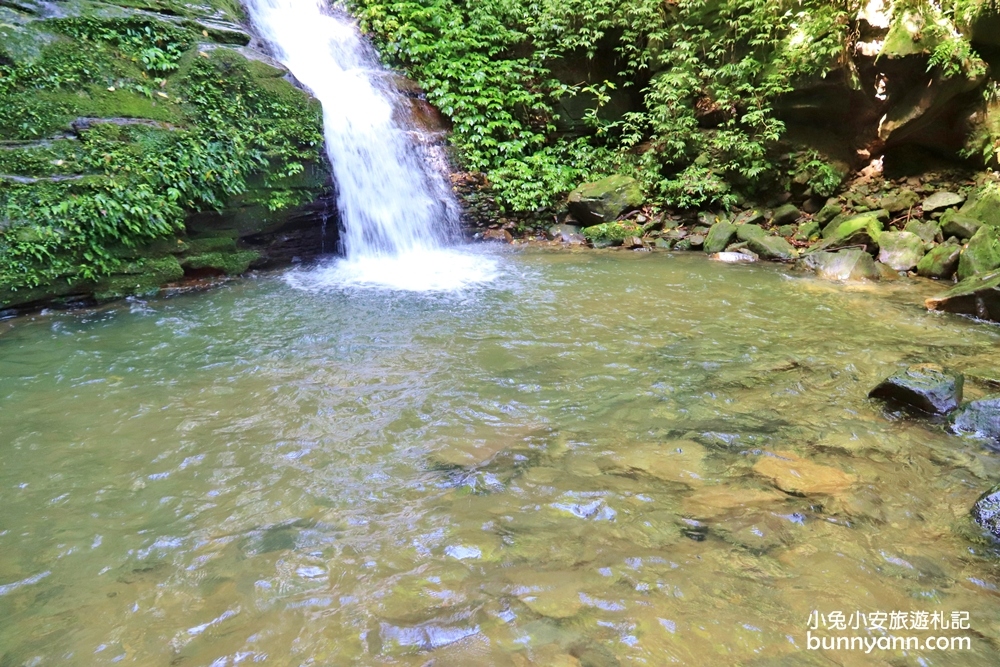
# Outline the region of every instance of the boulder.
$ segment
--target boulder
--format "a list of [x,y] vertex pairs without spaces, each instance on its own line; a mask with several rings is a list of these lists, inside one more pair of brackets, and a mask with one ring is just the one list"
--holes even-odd
[[991,396],[986,398],[966,403],[952,417],[952,428],[957,434],[969,435],[994,442],[1000,442],[1000,396]]
[[614,220],[624,211],[640,206],[643,202],[643,196],[639,183],[633,178],[621,175],[614,175],[595,182],[582,184],[569,194],[567,204],[570,211],[577,219],[589,226],[596,225]]
[[916,266],[925,254],[924,243],[918,235],[904,231],[902,232],[884,232],[878,236],[879,251],[878,260],[884,264],[898,271],[908,271]]
[[957,274],[960,281],[970,277],[989,273],[1000,267],[1000,230],[996,227],[983,225],[971,238],[960,256]]
[[762,455],[753,466],[754,472],[770,481],[776,488],[789,494],[798,496],[829,495],[836,494],[847,489],[855,481],[852,476],[836,468],[815,463],[797,456],[790,452],[775,452]]
[[883,211],[872,211],[853,216],[843,221],[828,235],[824,232],[826,239],[821,245],[821,249],[834,248],[857,245],[862,245],[870,250],[878,247],[878,237],[882,234],[883,226],[882,219]]
[[978,525],[992,534],[995,538],[1000,538],[1000,484],[994,486],[978,498],[972,509],[971,513],[974,520]]
[[512,243],[513,238],[510,232],[504,229],[488,229],[483,232],[482,237],[483,241],[493,241],[505,243]]
[[817,222],[820,225],[824,225],[843,213],[843,208],[839,205],[835,203],[829,203],[824,206],[814,215],[813,220]]
[[723,251],[737,234],[737,227],[729,222],[723,221],[719,221],[710,228],[703,245],[704,251],[708,253],[717,253]]
[[766,233],[760,225],[752,223],[746,223],[748,224],[737,225],[737,230],[736,235],[739,240],[745,242],[752,238],[757,238],[766,236]]
[[753,254],[741,252],[734,252],[724,251],[714,253],[709,256],[709,260],[719,261],[725,263],[740,263],[757,261],[757,257]]
[[765,220],[763,213],[756,209],[748,209],[750,210],[744,211],[737,215],[733,222],[737,225],[742,225],[751,224],[758,225]]
[[929,278],[942,279],[950,278],[956,271],[962,247],[951,244],[941,244],[929,251],[917,264],[916,268],[918,275]]
[[930,298],[925,301],[926,307],[931,310],[967,315],[986,320],[1000,321],[1000,272],[981,276],[975,276],[962,281],[940,296]]
[[880,207],[892,213],[899,213],[909,211],[921,201],[919,195],[910,189],[903,189],[899,191],[882,197],[879,203]]
[[785,239],[777,236],[763,235],[761,236],[754,236],[747,239],[747,245],[749,249],[761,257],[765,259],[784,261],[790,261],[798,258],[798,251]]
[[554,224],[547,231],[550,239],[566,243],[581,242],[586,241],[581,233],[582,228],[578,226],[566,224]]
[[995,183],[987,183],[974,190],[960,210],[963,215],[970,217],[988,225],[1000,225],[1000,186]]
[[923,200],[921,207],[925,214],[941,211],[961,205],[965,201],[965,197],[959,194],[951,192],[937,192]]
[[698,225],[705,227],[710,227],[719,222],[728,221],[725,214],[705,211],[702,211],[697,214]]
[[962,374],[946,370],[934,364],[923,364],[909,367],[905,370],[891,376],[871,390],[868,397],[881,399],[889,403],[933,414],[947,414],[958,407],[962,399],[964,378]]
[[938,222],[932,220],[926,221],[915,219],[911,219],[904,228],[904,231],[915,234],[925,243],[931,243],[937,240],[940,230]]
[[954,211],[948,211],[941,219],[941,230],[943,237],[947,238],[953,236],[963,240],[971,238],[982,226],[982,223],[975,219]]
[[819,277],[830,280],[878,280],[880,275],[874,260],[870,254],[861,249],[852,248],[833,252],[815,251],[805,256],[803,262],[807,267],[813,269]]
[[800,216],[800,212],[796,206],[792,204],[785,204],[776,209],[773,214],[771,222],[775,226],[779,226],[789,224],[795,222]]
[[801,241],[809,241],[819,236],[820,232],[820,225],[816,220],[812,220],[803,223],[799,226],[793,237],[794,240]]

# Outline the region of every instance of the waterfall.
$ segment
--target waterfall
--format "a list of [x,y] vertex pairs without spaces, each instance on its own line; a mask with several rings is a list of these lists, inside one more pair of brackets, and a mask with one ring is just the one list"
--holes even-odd
[[342,284],[421,290],[452,289],[494,278],[495,260],[448,247],[457,229],[457,206],[446,178],[428,165],[395,113],[399,99],[386,72],[352,20],[341,11],[328,8],[324,0],[246,0],[251,19],[259,34],[270,44],[278,58],[323,105],[326,147],[336,183],[343,258],[310,276],[306,282],[318,287]]

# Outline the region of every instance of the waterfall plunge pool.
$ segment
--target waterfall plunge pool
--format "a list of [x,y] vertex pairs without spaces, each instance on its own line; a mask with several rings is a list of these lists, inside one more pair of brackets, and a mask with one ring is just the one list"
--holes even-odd
[[[121,304],[89,312],[41,314],[0,323],[0,430],[3,448],[0,487],[0,664],[7,665],[498,665],[829,664],[805,645],[811,612],[968,611],[971,631],[971,648],[961,652],[828,652],[840,664],[993,665],[1000,634],[997,559],[969,527],[968,508],[1000,473],[999,456],[936,425],[890,415],[864,397],[875,383],[908,363],[927,360],[962,370],[995,365],[998,329],[923,311],[921,284],[844,287],[768,265],[721,266],[698,257],[660,254],[530,252],[495,256],[496,279],[461,291],[420,293],[363,289],[298,289],[290,272],[231,282],[213,291]],[[799,496],[778,491],[771,463],[799,456],[807,473]]]

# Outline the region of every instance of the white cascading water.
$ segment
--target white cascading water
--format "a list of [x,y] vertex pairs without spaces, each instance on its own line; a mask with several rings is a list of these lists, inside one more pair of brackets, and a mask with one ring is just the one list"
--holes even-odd
[[326,146],[336,181],[344,258],[327,267],[308,273],[294,273],[292,279],[299,287],[318,288],[352,285],[414,290],[449,290],[492,280],[496,273],[494,259],[447,247],[456,227],[456,203],[443,176],[427,164],[393,114],[398,94],[388,82],[388,76],[354,24],[345,14],[331,10],[324,0],[246,0],[251,18],[260,35],[270,43],[277,57],[323,105]]

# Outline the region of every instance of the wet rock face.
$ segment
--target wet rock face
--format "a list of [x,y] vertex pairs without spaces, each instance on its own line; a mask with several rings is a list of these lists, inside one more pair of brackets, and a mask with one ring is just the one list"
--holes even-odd
[[972,516],[974,520],[979,526],[988,531],[996,538],[1000,538],[1000,485],[995,485],[977,500],[972,509]]
[[920,237],[915,234],[903,231],[904,232],[885,232],[879,235],[878,240],[880,249],[878,260],[897,271],[908,271],[916,266],[925,254],[924,243]]
[[761,257],[766,259],[782,261],[789,261],[798,258],[798,251],[785,239],[777,236],[765,236],[752,237],[747,240],[747,245],[750,250]]
[[964,378],[962,374],[945,370],[938,366],[930,364],[912,366],[901,372],[891,376],[870,391],[869,397],[885,400],[889,403],[932,414],[945,414],[957,408],[962,400]]
[[567,202],[569,210],[576,218],[588,226],[596,225],[613,220],[624,211],[640,206],[643,202],[642,191],[637,181],[631,177],[616,175],[591,183],[584,183],[570,193]]
[[926,307],[931,310],[967,315],[986,320],[1000,321],[1000,272],[981,276],[975,276],[961,281],[950,290],[939,296],[927,299],[925,303]]
[[878,280],[881,276],[871,255],[857,247],[836,252],[816,252],[806,255],[803,262],[806,267],[814,270],[819,277],[830,280]]
[[826,239],[822,244],[822,249],[835,248],[858,245],[863,245],[868,249],[877,248],[878,240],[883,231],[883,220],[889,215],[883,210],[856,215],[839,222],[835,218],[822,233]]
[[1000,396],[992,396],[987,398],[970,402],[962,406],[960,410],[953,415],[952,426],[955,433],[969,435],[996,443],[1000,443]]
[[712,225],[703,245],[704,252],[712,254],[724,251],[736,235],[737,231],[737,226],[723,220]]

